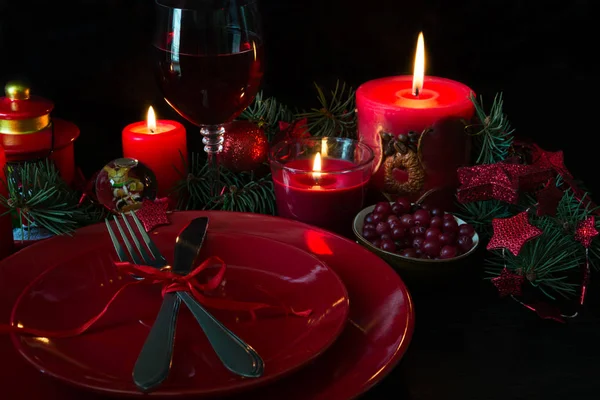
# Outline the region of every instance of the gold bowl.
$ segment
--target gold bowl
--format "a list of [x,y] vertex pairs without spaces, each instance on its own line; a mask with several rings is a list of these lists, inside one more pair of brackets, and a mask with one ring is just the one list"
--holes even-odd
[[[464,272],[476,264],[469,261],[470,256],[474,254],[479,244],[479,236],[476,231],[473,236],[473,247],[467,252],[450,259],[422,259],[407,257],[398,254],[383,250],[375,246],[362,236],[364,221],[365,216],[373,211],[376,205],[371,205],[358,213],[355,217],[353,223],[353,231],[359,243],[384,260],[400,273],[404,277],[419,279],[437,277],[454,276],[458,273]],[[458,224],[465,224],[464,220],[454,216]]]

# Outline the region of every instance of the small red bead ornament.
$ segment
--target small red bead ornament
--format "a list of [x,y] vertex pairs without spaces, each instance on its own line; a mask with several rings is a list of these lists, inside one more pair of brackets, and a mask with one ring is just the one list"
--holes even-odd
[[595,228],[595,218],[592,216],[590,216],[586,219],[578,223],[575,233],[575,239],[581,243],[582,243],[585,248],[589,248],[590,245],[593,238],[598,235],[598,231]]

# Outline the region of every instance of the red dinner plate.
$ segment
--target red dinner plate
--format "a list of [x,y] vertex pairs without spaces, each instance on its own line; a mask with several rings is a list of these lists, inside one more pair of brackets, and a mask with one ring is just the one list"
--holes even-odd
[[[353,242],[317,228],[286,219],[246,213],[208,212],[191,211],[171,214],[171,225],[157,228],[158,235],[177,231],[192,218],[208,215],[211,219],[211,232],[245,232],[286,243],[315,255],[336,272],[345,285],[350,297],[349,323],[334,344],[309,365],[270,384],[228,398],[238,400],[257,398],[268,400],[340,400],[356,398],[384,378],[400,360],[408,347],[414,327],[414,314],[412,300],[404,284],[395,272],[377,256]],[[106,395],[87,392],[47,377],[32,368],[14,350],[9,338],[0,336],[0,398],[42,400],[94,400],[107,399]],[[59,237],[37,243],[0,262],[0,321],[8,323],[10,311],[19,294],[45,267],[40,261],[55,253],[55,247],[77,251],[71,244],[72,238]],[[75,236],[96,235],[104,231],[102,226],[91,226],[78,231]]]
[[[264,303],[276,306],[284,305],[296,311],[313,310],[308,317],[258,312],[258,318],[252,318],[248,312],[212,310],[213,315],[257,351],[265,362],[265,372],[260,378],[248,379],[231,373],[222,365],[196,321],[186,307],[182,307],[178,323],[171,370],[168,379],[154,391],[154,395],[192,395],[196,397],[227,393],[266,383],[294,370],[316,357],[338,337],[346,324],[348,313],[348,295],[339,277],[320,260],[306,252],[293,246],[262,237],[229,232],[212,231],[209,223],[209,230],[199,258],[219,256],[227,263],[224,285],[208,295],[220,299]],[[13,341],[18,351],[40,371],[71,384],[98,391],[122,395],[145,395],[132,383],[132,370],[162,300],[159,286],[135,285],[122,292],[99,322],[83,335],[59,339],[14,334]],[[49,331],[64,331],[80,326],[104,308],[119,287],[134,278],[120,275],[113,264],[114,251],[107,231],[99,226],[95,231],[72,238],[67,248],[59,245],[54,247],[53,254],[45,255],[45,265],[51,268],[17,299],[11,323]],[[166,258],[172,254],[177,231],[170,229],[157,230],[152,238]]]

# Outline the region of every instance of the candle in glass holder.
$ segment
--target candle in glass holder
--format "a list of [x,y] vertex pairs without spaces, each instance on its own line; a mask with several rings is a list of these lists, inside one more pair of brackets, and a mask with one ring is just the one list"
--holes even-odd
[[354,140],[341,138],[311,138],[283,141],[274,146],[270,153],[270,162],[276,197],[278,216],[293,219],[346,235],[351,234],[351,226],[353,218],[364,206],[367,185],[371,175],[373,156],[372,150],[367,146]]
[[[456,173],[457,168],[469,164],[470,150],[470,139],[464,128],[474,115],[474,106],[470,98],[473,94],[472,90],[462,83],[444,78],[425,76],[425,60],[423,36],[421,32],[418,40],[413,75],[396,76],[380,78],[364,83],[357,89],[356,96],[359,139],[373,148],[375,154],[374,171],[372,183],[375,188],[389,194],[409,197],[414,200],[424,193],[432,189],[448,189],[446,202],[452,203],[455,189],[458,184]],[[409,139],[401,146],[387,148],[403,150],[386,154],[384,133],[388,133],[396,139]]]
[[[11,217],[9,213],[3,215],[7,210],[0,205],[0,260],[12,253],[14,245],[13,233]],[[4,150],[2,146],[0,146],[0,195],[7,199],[8,195],[8,192],[6,184],[5,168],[6,164],[6,158]]]
[[187,161],[187,150],[186,131],[183,125],[178,122],[169,120],[157,120],[153,108],[149,107],[147,120],[133,123],[125,127],[122,133],[123,157],[136,159],[152,170],[156,177],[157,185],[157,196],[162,197],[167,196],[185,172]]

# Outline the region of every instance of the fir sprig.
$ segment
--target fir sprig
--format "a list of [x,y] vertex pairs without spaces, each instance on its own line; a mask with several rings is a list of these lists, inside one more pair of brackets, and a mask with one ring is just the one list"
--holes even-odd
[[326,96],[323,90],[316,83],[314,84],[318,95],[317,97],[320,104],[320,108],[313,108],[309,111],[297,115],[298,118],[307,118],[309,130],[313,136],[326,136],[347,137],[356,138],[356,133],[357,123],[355,109],[355,91],[344,83],[338,80],[335,85],[335,89],[330,92],[330,97]]
[[455,214],[457,216],[473,226],[480,236],[482,241],[490,238],[492,234],[492,220],[496,218],[507,218],[514,214],[507,203],[497,200],[488,200],[466,203],[458,203],[459,209]]
[[188,172],[186,177],[178,182],[175,188],[178,197],[177,210],[195,210],[204,209],[251,212],[265,214],[275,214],[275,200],[272,182],[269,175],[262,177],[257,177],[253,172],[243,173],[235,173],[224,168],[220,169],[219,179],[223,188],[222,192],[216,196],[211,195],[212,182],[214,178],[206,162],[206,158],[199,154],[193,152],[187,167]]
[[471,101],[474,103],[477,122],[467,127],[469,132],[473,135],[474,143],[474,148],[476,157],[475,164],[490,164],[503,161],[507,158],[513,141],[513,129],[511,129],[509,121],[503,111],[503,104],[502,93],[495,96],[488,116],[485,110],[482,99],[478,100],[471,94]]
[[79,227],[91,223],[100,221],[103,216],[102,210],[90,204],[79,205],[80,198],[78,193],[67,185],[65,181],[61,178],[59,172],[50,160],[35,162],[27,162],[17,166],[8,166],[6,170],[8,193],[8,198],[0,196],[0,203],[16,216],[22,230],[22,237],[26,237],[23,224],[30,226],[37,226],[57,235],[64,234],[69,234]]
[[257,95],[255,99],[251,105],[247,107],[241,115],[240,119],[248,120],[257,124],[258,126],[263,128],[268,140],[271,141],[273,137],[279,130],[279,121],[292,122],[296,114],[285,105],[279,102],[273,97],[264,98],[264,94],[261,90]]

